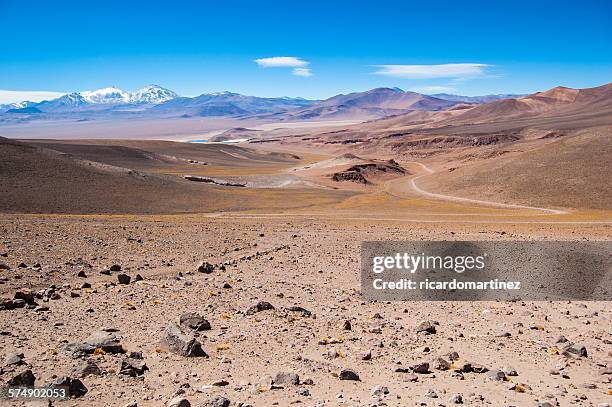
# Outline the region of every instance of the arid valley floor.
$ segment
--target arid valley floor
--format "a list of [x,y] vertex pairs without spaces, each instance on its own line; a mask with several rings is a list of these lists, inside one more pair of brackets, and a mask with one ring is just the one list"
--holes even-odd
[[477,110],[468,120],[441,125],[401,124],[396,117],[333,130],[317,128],[270,131],[247,142],[233,144],[111,139],[81,140],[0,140],[0,292],[2,296],[0,315],[0,380],[4,383],[31,383],[30,370],[38,387],[52,382],[73,383],[75,398],[52,405],[115,406],[186,406],[238,406],[449,406],[454,404],[504,406],[599,406],[612,401],[612,308],[609,302],[366,302],[360,295],[360,244],[367,240],[608,240],[612,239],[611,140],[610,112],[573,116],[569,108],[558,113],[564,120],[542,114],[492,123],[479,119]]

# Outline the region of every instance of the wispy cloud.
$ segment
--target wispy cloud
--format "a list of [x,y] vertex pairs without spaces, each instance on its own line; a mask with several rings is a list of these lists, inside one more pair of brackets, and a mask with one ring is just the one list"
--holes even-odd
[[0,90],[0,104],[5,104],[26,101],[39,102],[45,100],[49,100],[57,98],[65,94],[61,92],[37,91],[22,91]]
[[296,76],[309,77],[313,75],[311,69],[307,68],[295,68],[292,70],[292,74]]
[[474,63],[460,63],[456,64],[422,65],[374,65],[378,70],[372,73],[377,75],[381,75],[399,78],[416,79],[449,78],[463,78],[476,77],[484,75],[486,69],[491,65]]
[[265,68],[276,67],[291,67],[295,68],[307,66],[309,62],[296,57],[278,56],[280,57],[272,57],[256,59],[253,61],[260,66]]

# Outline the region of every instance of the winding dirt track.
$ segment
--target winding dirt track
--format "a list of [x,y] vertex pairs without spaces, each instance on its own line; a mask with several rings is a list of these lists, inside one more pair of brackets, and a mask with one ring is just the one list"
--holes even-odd
[[424,173],[410,178],[406,181],[405,177],[387,182],[385,186],[386,192],[394,196],[402,198],[415,193],[425,197],[449,201],[475,204],[479,205],[497,207],[507,209],[522,209],[536,211],[549,215],[558,215],[567,214],[567,211],[555,209],[514,204],[509,204],[483,200],[474,199],[434,193],[421,189],[416,183],[418,179],[435,173],[436,172],[424,164],[416,161],[411,161],[410,163],[416,164],[422,168]]

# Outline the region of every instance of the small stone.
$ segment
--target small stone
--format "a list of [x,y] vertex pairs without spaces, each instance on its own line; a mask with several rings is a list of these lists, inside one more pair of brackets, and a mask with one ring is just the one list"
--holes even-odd
[[77,398],[82,396],[86,394],[88,390],[81,380],[73,378],[66,376],[57,378],[50,383],[49,387],[53,388],[58,387],[67,387],[69,397]]
[[518,376],[518,372],[513,367],[507,366],[502,369],[502,370],[506,375],[511,376]]
[[169,351],[176,354],[187,357],[209,357],[202,348],[200,342],[191,336],[183,334],[178,326],[174,324],[169,324],[164,332],[164,336],[162,340],[162,347],[166,348]]
[[211,326],[210,322],[202,317],[196,313],[184,313],[180,315],[179,319],[179,323],[181,327],[191,329],[195,331],[199,331],[210,330]]
[[345,369],[340,372],[339,376],[338,376],[340,380],[360,381],[359,375],[355,372],[349,369]]
[[7,355],[4,361],[4,365],[7,366],[15,366],[24,365],[25,363],[24,358],[24,354],[22,353],[13,353],[8,355]]
[[453,394],[449,399],[449,403],[454,404],[463,404],[463,399],[461,394]]
[[87,354],[92,354],[96,349],[100,349],[106,353],[125,353],[125,350],[114,333],[100,330],[91,334],[84,342],[78,343],[72,343],[65,346],[65,351],[75,356],[79,356]]
[[430,398],[438,398],[438,396],[436,392],[432,389],[428,389],[424,396]]
[[110,266],[109,270],[113,272],[117,272],[122,270],[122,268],[121,266],[117,264],[114,264]]
[[416,327],[416,331],[417,333],[424,332],[428,334],[435,334],[436,332],[436,328],[433,321],[430,321],[426,320],[428,321],[423,321]]
[[451,365],[450,364],[449,362],[444,359],[439,357],[433,361],[433,368],[437,370],[441,370],[444,371],[449,369]]
[[424,374],[429,373],[429,363],[427,362],[420,362],[410,366],[410,370],[415,373],[417,373]]
[[216,381],[211,384],[214,386],[219,387],[223,387],[229,385],[229,382],[226,380],[222,379],[217,381]]
[[364,361],[368,361],[372,359],[372,352],[370,351],[366,351],[368,352],[364,352],[361,356],[361,359]]
[[82,378],[92,375],[94,376],[98,376],[102,374],[102,372],[98,366],[93,359],[88,359],[81,362],[73,369],[72,374],[77,377]]
[[386,395],[388,395],[389,391],[388,387],[380,385],[378,385],[371,389],[371,395],[375,397],[382,398]]
[[185,398],[179,396],[174,398],[167,403],[167,407],[191,407],[191,403]]
[[129,284],[131,280],[131,278],[129,275],[125,274],[118,274],[117,277],[119,284]]
[[299,385],[299,377],[296,373],[288,372],[278,372],[274,375],[273,380],[273,384],[276,385]]
[[145,371],[149,370],[147,366],[144,361],[137,359],[132,359],[128,358],[127,360],[123,360],[119,362],[119,366],[118,373],[121,375],[126,375],[132,377],[142,376],[145,372]]
[[215,267],[214,266],[214,265],[205,261],[202,261],[198,266],[197,271],[201,273],[209,274],[213,272]]
[[343,329],[348,331],[352,330],[352,326],[350,321],[349,320],[345,320],[343,324]]
[[229,407],[231,403],[232,402],[228,399],[224,397],[220,396],[214,396],[206,402],[204,406],[207,407]]
[[77,277],[84,278],[88,277],[87,276],[84,270],[81,270],[77,273]]
[[460,357],[459,354],[455,351],[449,353],[448,358],[451,361],[455,361],[459,360]]
[[7,384],[10,386],[23,386],[30,387],[34,386],[35,381],[35,377],[31,370],[27,369],[17,374],[10,379]]
[[493,370],[489,372],[487,376],[490,380],[497,381],[505,381],[506,379],[506,374],[501,370]]
[[292,306],[286,309],[288,310],[288,311],[301,313],[304,317],[310,317],[312,316],[312,312],[300,306]]
[[565,336],[561,335],[556,338],[555,343],[564,343],[568,342],[568,340]]
[[247,315],[252,315],[259,312],[267,310],[272,310],[276,308],[273,305],[268,302],[264,301],[261,301],[256,304],[250,307],[246,312]]
[[585,346],[580,344],[570,344],[563,349],[563,353],[565,356],[569,356],[574,355],[581,357],[587,357],[587,350]]

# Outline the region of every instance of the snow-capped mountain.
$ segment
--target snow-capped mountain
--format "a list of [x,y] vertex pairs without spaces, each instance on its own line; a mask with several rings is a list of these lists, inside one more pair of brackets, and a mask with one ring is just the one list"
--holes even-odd
[[177,93],[157,85],[149,85],[134,92],[128,92],[115,87],[111,87],[103,88],[92,91],[79,92],[80,94],[87,103],[92,104],[158,104],[178,97]]
[[21,101],[23,102],[18,102],[6,104],[0,104],[0,113],[5,112],[9,110],[22,109],[28,108],[36,105],[37,103],[38,102],[25,101]]
[[90,110],[92,109],[97,111],[117,108],[122,106],[137,105],[143,106],[148,105],[154,105],[162,103],[178,97],[176,93],[172,91],[156,85],[150,85],[131,93],[115,87],[107,87],[91,91],[75,92],[62,96],[56,99],[42,102],[32,105],[44,112],[65,112]]
[[112,104],[129,103],[131,98],[131,93],[122,90],[114,87],[108,87],[90,91],[80,92],[80,94],[87,103],[94,104]]
[[159,104],[175,98],[179,97],[179,95],[172,91],[162,87],[155,85],[149,85],[144,88],[130,94],[130,103],[143,104]]

